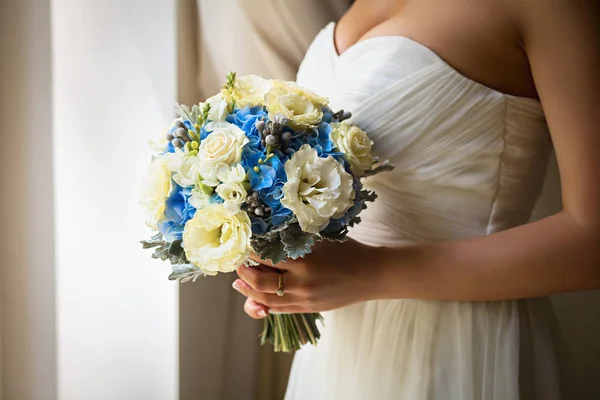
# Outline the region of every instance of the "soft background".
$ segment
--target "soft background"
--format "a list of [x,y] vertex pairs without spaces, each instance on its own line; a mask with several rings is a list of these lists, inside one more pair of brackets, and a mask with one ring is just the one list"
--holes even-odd
[[[217,91],[227,70],[292,80],[304,52],[318,30],[344,13],[348,0],[0,0],[0,188],[0,400],[56,399],[72,400],[89,399],[278,399],[282,397],[290,358],[256,346],[260,325],[242,313],[242,297],[230,289],[231,275],[179,286],[166,281],[168,266],[149,260],[149,254],[141,251],[136,241],[147,236],[137,204],[137,187],[150,155],[144,144],[171,120],[174,101],[193,103]],[[566,374],[573,399],[595,399],[600,391],[600,292],[560,295],[553,299],[566,344]],[[534,218],[556,212],[560,207],[560,186],[554,160]]]

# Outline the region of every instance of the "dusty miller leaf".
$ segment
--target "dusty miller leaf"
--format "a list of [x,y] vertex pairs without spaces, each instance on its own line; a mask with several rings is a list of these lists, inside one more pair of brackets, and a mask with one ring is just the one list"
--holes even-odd
[[280,233],[288,229],[290,225],[291,225],[297,222],[297,218],[291,218],[291,219],[280,226],[271,230],[263,235],[259,237],[269,241],[276,240],[280,240]]
[[169,276],[169,280],[177,280],[183,283],[190,281],[194,281],[200,276],[204,275],[202,271],[198,268],[191,264],[178,264],[171,267],[173,271]]
[[263,260],[269,260],[275,265],[286,260],[286,252],[284,248],[284,245],[280,239],[278,238],[274,240],[270,241],[261,238],[257,238],[252,240],[252,246],[255,252],[260,255]]
[[175,107],[177,115],[178,115],[183,119],[193,122],[197,121],[194,118],[193,120],[191,115],[192,111],[187,105],[181,104],[176,103]]
[[187,264],[188,262],[185,252],[181,245],[182,240],[176,240],[170,244],[168,252],[171,264]]
[[286,230],[281,233],[281,240],[284,246],[285,252],[289,258],[294,259],[301,258],[308,254],[312,251],[312,247],[315,243],[315,236],[311,234],[302,231],[298,225],[292,225]]

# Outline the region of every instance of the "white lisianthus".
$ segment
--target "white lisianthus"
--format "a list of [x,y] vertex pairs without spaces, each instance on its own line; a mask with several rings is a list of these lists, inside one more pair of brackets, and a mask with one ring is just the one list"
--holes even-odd
[[204,128],[207,132],[211,132],[215,130],[228,124],[225,120],[229,113],[229,105],[225,98],[224,98],[222,94],[218,94],[206,100],[205,104],[210,104],[210,108],[208,114],[208,120],[211,121],[207,123]]
[[355,195],[353,188],[353,177],[345,171],[341,163],[331,157],[323,158],[318,157],[317,150],[307,145],[303,145],[284,165],[288,180],[283,187],[283,197],[280,204],[292,211],[296,217],[302,230],[309,233],[317,234],[327,226],[331,218],[341,218],[348,209],[352,206]]
[[350,163],[352,172],[360,177],[367,170],[371,169],[376,159],[371,153],[373,143],[365,132],[359,128],[345,121],[338,123],[333,123],[332,126],[331,138],[339,150],[345,154],[346,158]]
[[218,128],[214,131],[201,142],[199,149],[198,157],[201,161],[199,166],[199,170],[205,184],[211,186],[216,186],[219,184],[218,173],[226,167],[239,163],[241,160],[243,148],[249,141],[243,130],[232,124],[228,124]]
[[265,94],[271,89],[273,85],[271,80],[268,80],[256,75],[245,75],[247,76],[236,77],[235,84],[232,93],[233,98],[236,102],[237,107],[242,108],[246,106],[265,106]]
[[142,183],[140,198],[140,203],[145,220],[147,226],[156,230],[158,222],[163,218],[166,205],[165,204],[166,199],[170,193],[172,188],[171,177],[171,172],[168,167],[170,155],[166,154],[157,156],[152,162],[149,167],[145,178]]
[[313,92],[303,87],[292,81],[272,80],[272,86],[275,87],[280,88],[287,92],[292,93],[296,93],[310,100],[314,104],[319,107],[322,107],[328,104],[328,99],[324,97],[320,96]]
[[186,223],[183,234],[183,246],[187,259],[204,273],[208,275],[215,275],[220,272],[232,272],[244,262],[250,254],[251,222],[246,212],[240,211],[234,213],[230,211],[222,204],[210,204],[196,212],[193,218]]
[[220,183],[216,188],[216,193],[224,200],[224,204],[230,211],[234,212],[239,210],[241,206],[245,201],[247,197],[247,191],[245,187],[240,183]]
[[275,115],[280,114],[288,118],[290,126],[295,129],[304,129],[319,124],[323,117],[322,107],[327,104],[327,99],[318,96],[302,88],[291,82],[273,81],[273,87],[265,96],[266,106],[269,113],[269,117],[273,119]]

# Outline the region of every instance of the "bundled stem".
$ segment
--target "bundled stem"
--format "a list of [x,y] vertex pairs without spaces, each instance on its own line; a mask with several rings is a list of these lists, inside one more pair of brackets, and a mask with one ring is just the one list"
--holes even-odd
[[306,314],[270,314],[265,318],[263,330],[261,334],[261,346],[268,342],[273,344],[275,352],[292,352],[298,350],[305,344],[309,343],[316,345],[320,336],[316,321],[319,320],[322,324],[323,318],[319,313],[310,313]]

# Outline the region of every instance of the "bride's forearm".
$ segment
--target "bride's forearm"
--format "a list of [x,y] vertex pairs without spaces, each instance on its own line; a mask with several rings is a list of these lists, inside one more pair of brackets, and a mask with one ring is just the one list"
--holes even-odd
[[487,236],[450,242],[418,245],[407,248],[387,249],[379,271],[380,286],[378,290],[379,298],[418,298],[469,301],[486,301],[535,297],[565,292],[600,288],[600,233],[597,227],[584,227],[564,212],[539,221]]

